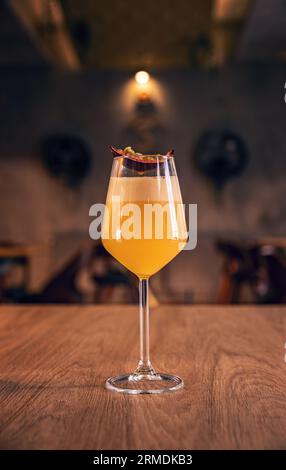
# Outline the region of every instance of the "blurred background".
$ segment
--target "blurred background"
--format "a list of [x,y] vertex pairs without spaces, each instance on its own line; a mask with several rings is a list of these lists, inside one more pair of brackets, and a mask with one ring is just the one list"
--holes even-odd
[[286,0],[80,0],[2,0],[0,8],[0,303],[108,303],[137,302],[136,284],[132,276],[108,256],[100,244],[89,239],[90,206],[97,202],[104,202],[110,173],[112,158],[108,149],[109,143],[122,148],[131,145],[141,152],[163,152],[174,147],[184,202],[198,204],[198,246],[194,251],[182,253],[151,280],[152,304],[165,303],[283,303],[286,296],[286,185],[285,181],[286,135],[285,129],[286,35]]

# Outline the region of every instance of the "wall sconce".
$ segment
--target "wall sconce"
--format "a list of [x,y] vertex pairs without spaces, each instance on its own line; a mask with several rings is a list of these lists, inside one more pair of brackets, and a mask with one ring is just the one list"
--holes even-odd
[[141,70],[136,73],[134,78],[135,78],[136,83],[137,87],[137,93],[138,101],[140,102],[151,101],[151,97],[150,76],[148,72]]
[[160,110],[164,103],[164,97],[161,85],[158,81],[151,76],[147,71],[139,70],[135,75],[128,80],[122,94],[122,107],[125,111],[125,115],[130,115],[125,128],[127,142],[131,142],[138,151],[147,154],[152,152],[161,145],[157,140],[163,131],[164,132],[160,116]]

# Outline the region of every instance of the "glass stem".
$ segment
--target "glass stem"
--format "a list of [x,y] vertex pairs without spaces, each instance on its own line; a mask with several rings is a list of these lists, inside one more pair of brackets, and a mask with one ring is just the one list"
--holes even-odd
[[140,358],[136,373],[143,374],[156,374],[151,364],[150,357],[149,338],[150,334],[149,329],[149,285],[148,278],[139,278],[139,316],[140,326]]

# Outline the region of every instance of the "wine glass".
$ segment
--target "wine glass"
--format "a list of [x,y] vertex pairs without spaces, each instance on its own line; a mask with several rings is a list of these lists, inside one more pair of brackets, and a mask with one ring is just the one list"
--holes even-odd
[[139,278],[140,350],[140,359],[137,367],[134,372],[109,378],[106,382],[107,389],[123,393],[136,394],[149,394],[175,391],[183,387],[183,381],[179,376],[156,372],[151,363],[149,349],[149,317],[148,286],[149,278],[175,257],[185,246],[187,239],[187,233],[184,209],[174,161],[173,150],[164,155],[143,155],[134,153],[131,149],[123,151],[112,148],[114,156],[102,227],[102,241],[104,246],[109,253]]

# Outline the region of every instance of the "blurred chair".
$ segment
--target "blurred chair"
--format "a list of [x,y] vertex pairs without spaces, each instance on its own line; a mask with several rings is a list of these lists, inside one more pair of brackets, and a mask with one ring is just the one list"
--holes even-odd
[[257,288],[257,295],[259,303],[286,303],[286,245],[283,244],[283,246],[273,242],[269,243],[265,243],[264,241],[259,241],[256,250],[259,264]]
[[263,240],[254,242],[250,244],[241,242],[236,242],[221,240],[216,242],[216,247],[223,256],[224,259],[222,267],[217,303],[239,303],[243,301],[242,291],[244,287],[247,287],[252,297],[252,301],[259,303],[283,303],[286,299],[286,261],[285,248],[275,244],[266,244]]
[[[45,281],[37,291],[29,290],[31,256],[43,252],[43,246],[24,246],[5,243],[0,244],[0,302],[29,303],[105,303],[118,302],[119,287],[124,295],[119,303],[138,302],[138,283],[136,278],[113,258],[104,248],[100,242],[92,243],[88,242],[68,251],[68,256],[63,256],[63,260],[55,271],[49,272]],[[21,269],[20,281],[12,286],[8,281],[15,269]],[[150,288],[150,305],[155,307],[158,303],[157,298]],[[89,289],[85,288],[89,285]]]
[[0,247],[0,302],[17,302],[24,296],[25,296],[28,290],[30,270],[29,269],[30,247],[20,245],[7,242],[1,242]]

